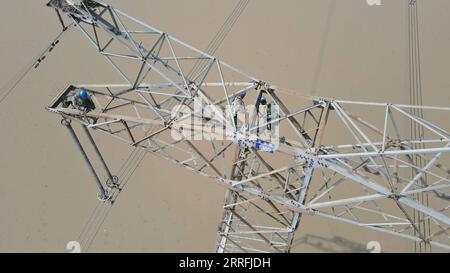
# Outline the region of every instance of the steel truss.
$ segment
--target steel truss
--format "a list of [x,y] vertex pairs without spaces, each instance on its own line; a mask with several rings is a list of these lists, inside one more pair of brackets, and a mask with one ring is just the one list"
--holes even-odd
[[[64,13],[78,28],[127,83],[116,85],[72,85],[62,91],[48,107],[49,111],[60,115],[67,121],[76,121],[86,128],[114,137],[131,146],[137,146],[171,162],[209,178],[227,189],[222,219],[219,225],[217,247],[217,252],[289,252],[303,215],[318,216],[389,234],[449,250],[450,246],[449,189],[450,185],[448,164],[450,148],[448,128],[442,127],[442,116],[448,117],[450,108],[358,102],[312,97],[297,99],[302,106],[295,111],[290,111],[281,98],[281,90],[252,77],[205,53],[100,1],[82,1],[81,5],[70,6],[63,0],[53,0],[48,4]],[[279,116],[268,123],[279,128],[280,133],[275,142],[279,142],[275,151],[265,152],[257,148],[255,142],[267,125],[256,122],[257,111],[252,112],[248,126],[243,130],[235,126],[227,112],[234,96],[243,91],[248,91],[246,100],[257,105],[261,95],[265,93],[271,102],[280,109]],[[73,108],[63,108],[63,100],[81,88],[88,90],[96,106],[95,110],[88,112]],[[426,132],[421,139],[409,139],[403,132],[403,126],[412,123],[422,127]],[[225,139],[205,139],[216,128],[233,128],[224,131]],[[187,136],[181,132],[190,118],[203,122],[189,128],[191,135]],[[206,61],[206,65],[196,75],[187,76],[198,61]],[[429,205],[425,206],[416,199],[417,193],[429,194]],[[419,229],[423,221],[429,222],[431,231],[427,237]],[[427,112],[428,121],[412,114],[412,108]],[[415,209],[426,216],[415,222],[411,216]],[[414,163],[413,156],[419,156],[425,164],[421,168]],[[183,106],[191,110],[189,116],[181,115],[181,108],[173,106]],[[216,114],[205,115],[206,108]]]

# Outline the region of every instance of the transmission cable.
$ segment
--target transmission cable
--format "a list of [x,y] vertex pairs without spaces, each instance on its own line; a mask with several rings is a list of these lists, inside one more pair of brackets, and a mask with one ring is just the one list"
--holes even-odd
[[320,77],[322,72],[324,59],[327,45],[330,32],[333,20],[334,15],[336,10],[337,0],[332,0],[332,2],[327,16],[326,23],[325,31],[322,40],[319,52],[318,62],[316,68],[312,82],[311,95],[313,95],[317,94],[318,90],[317,90],[319,82]]
[[18,71],[18,73],[0,89],[0,104],[2,104],[12,93],[16,88],[25,78],[33,69],[37,69],[42,63],[46,58],[46,54],[51,53],[54,49],[60,42],[60,40],[67,31],[73,24],[63,29],[49,45],[36,57],[32,58],[31,62]]
[[[423,94],[422,81],[421,64],[420,47],[418,5],[417,0],[408,0],[408,9],[409,53],[409,77],[410,99],[410,104],[421,106],[423,105]],[[431,235],[431,227],[430,219],[426,220],[424,214],[414,209],[413,217],[413,221],[418,224],[419,232],[426,237]],[[423,126],[412,120],[410,120],[410,129],[411,139],[424,139],[425,135],[425,131]],[[431,245],[423,242],[415,242],[414,246],[415,252],[423,252],[432,251]],[[428,193],[416,193],[416,200],[429,206],[429,198]],[[417,155],[413,155],[412,157],[414,165],[422,169],[425,165],[425,159]],[[412,108],[411,110],[412,114],[423,119],[424,117],[423,109]],[[414,149],[424,149],[425,145],[422,143],[412,145]],[[427,184],[426,175],[420,180],[423,184]],[[411,170],[413,178],[416,175],[415,170]],[[414,229],[414,235],[417,235],[417,231]]]

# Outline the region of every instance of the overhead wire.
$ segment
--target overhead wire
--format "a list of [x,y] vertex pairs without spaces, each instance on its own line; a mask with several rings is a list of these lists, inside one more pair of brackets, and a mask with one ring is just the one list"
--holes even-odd
[[[208,45],[205,52],[211,55],[215,54],[218,49],[230,32],[246,8],[250,1],[251,0],[240,0],[229,16],[216,34],[212,40]],[[207,66],[208,60],[202,59],[204,60],[198,60],[194,65],[188,77],[191,77],[203,70]]]
[[[409,61],[409,88],[410,104],[422,106],[423,102],[422,73],[421,68],[420,40],[418,4],[418,0],[408,0],[408,15]],[[419,233],[414,229],[414,235],[422,234],[426,237],[431,235],[431,226],[430,219],[426,220],[424,214],[417,210],[413,210],[413,221],[418,224]],[[412,120],[410,122],[410,134],[412,139],[425,139],[425,131],[423,126]],[[414,247],[415,252],[431,252],[432,249],[430,244],[423,242],[415,242]],[[423,192],[421,193],[417,193],[415,197],[417,201],[429,207],[429,198],[428,193]],[[426,163],[424,159],[418,155],[413,155],[412,158],[414,164],[420,168],[424,167]],[[424,118],[423,109],[412,108],[411,110],[412,114],[421,118]],[[424,143],[413,144],[413,148],[417,149],[421,149],[425,148]],[[427,177],[425,174],[424,177],[420,180],[422,184],[427,184]],[[411,174],[413,178],[416,174],[416,171],[412,169]]]
[[138,152],[134,154],[134,157],[129,161],[128,165],[133,167],[129,167],[119,174],[119,181],[122,181],[120,185],[120,189],[116,188],[112,189],[111,193],[111,202],[107,202],[99,203],[100,206],[97,207],[96,211],[93,216],[94,221],[92,221],[90,225],[87,225],[87,229],[84,231],[85,233],[84,237],[80,237],[79,241],[82,246],[84,246],[85,251],[88,252],[92,245],[101,228],[106,220],[110,212],[112,207],[117,200],[121,192],[129,182],[134,173],[138,168],[145,157],[146,151],[143,149],[138,149]]
[[325,54],[329,36],[330,34],[332,24],[334,15],[336,10],[337,0],[332,0],[328,14],[326,19],[324,35],[323,36],[319,52],[318,62],[317,63],[315,72],[313,78],[311,91],[311,95],[313,95],[317,94],[318,90],[317,90],[320,78],[322,72]]
[[13,92],[32,70],[38,68],[42,62],[46,59],[46,54],[51,53],[56,46],[60,41],[63,36],[72,25],[70,25],[63,29],[52,41],[48,46],[35,57],[31,59],[31,61],[18,71],[15,76],[10,79],[0,90],[0,104],[6,101],[6,100]]

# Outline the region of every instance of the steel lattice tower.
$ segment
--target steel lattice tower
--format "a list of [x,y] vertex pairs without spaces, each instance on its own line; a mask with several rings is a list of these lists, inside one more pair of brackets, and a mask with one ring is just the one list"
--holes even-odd
[[[95,131],[117,138],[127,145],[142,148],[173,163],[210,178],[227,189],[218,235],[217,252],[289,252],[304,214],[325,218],[397,236],[417,242],[426,242],[435,247],[450,250],[449,186],[449,169],[445,165],[449,158],[450,144],[448,129],[443,127],[441,116],[450,112],[448,107],[417,106],[385,103],[358,102],[316,97],[302,97],[298,99],[299,107],[291,111],[283,101],[283,89],[250,76],[216,58],[205,53],[101,1],[93,0],[76,1],[52,0],[48,5],[66,16],[75,25],[114,68],[125,81],[123,85],[106,84],[69,86],[58,95],[48,108],[50,112],[60,115],[84,155],[100,190],[100,197],[107,202],[110,193],[90,163],[71,125],[75,121],[84,128],[108,174],[107,185],[111,187],[118,183],[109,170],[90,133]],[[246,100],[256,106],[249,114],[248,123],[242,128],[234,123],[230,113],[232,99],[243,91],[247,92]],[[96,107],[90,112],[63,105],[65,100],[81,88],[88,91]],[[258,119],[260,98],[265,95],[271,103],[277,115],[265,122]],[[423,127],[426,132],[420,138],[412,139],[401,131],[402,124],[412,123]],[[208,63],[196,75],[188,76],[189,72],[199,60]],[[431,233],[425,235],[420,232],[421,221],[429,221]],[[429,194],[428,205],[423,204],[415,198],[418,193]],[[412,217],[413,211],[419,211],[425,216],[416,222]],[[263,132],[269,127],[278,133],[263,137]],[[416,109],[426,113],[427,120],[413,114]],[[422,166],[416,166],[414,158],[421,158]],[[337,136],[347,139],[347,143],[340,143]]]

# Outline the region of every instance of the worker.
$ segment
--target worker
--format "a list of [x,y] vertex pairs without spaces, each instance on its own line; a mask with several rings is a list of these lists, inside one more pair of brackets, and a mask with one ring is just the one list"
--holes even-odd
[[232,105],[232,112],[234,124],[237,129],[238,121],[238,117],[239,113],[244,114],[246,113],[245,105],[244,101],[243,101],[246,96],[246,92],[243,92],[234,97],[234,99]]
[[74,94],[70,96],[64,101],[63,106],[65,108],[67,108],[71,106],[79,110],[87,112],[94,110],[95,110],[95,105],[87,91],[83,89],[81,89]]
[[95,105],[87,91],[83,89],[80,89],[78,93],[75,95],[74,100],[75,106],[76,106],[84,110],[85,111],[91,111],[95,109]]
[[272,115],[272,104],[267,102],[267,100],[265,96],[261,96],[260,101],[260,105],[264,106],[263,107],[263,117],[265,117],[265,120],[267,124],[267,130],[271,130],[272,126],[271,127]]

